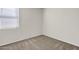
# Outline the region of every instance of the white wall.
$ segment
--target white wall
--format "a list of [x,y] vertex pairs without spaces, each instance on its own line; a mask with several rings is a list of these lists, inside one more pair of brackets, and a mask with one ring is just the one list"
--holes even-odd
[[51,8],[47,9],[44,9],[44,15],[43,13],[44,19],[43,23],[44,22],[43,26],[44,25],[43,31],[45,32],[43,34],[53,38],[59,39],[59,40],[73,44],[79,46],[79,9],[73,9],[75,8],[70,9],[64,8],[66,9],[58,9],[54,8],[56,9],[53,8],[49,9]]
[[0,30],[0,45],[3,45],[11,43],[22,40],[36,36],[37,36],[42,34],[43,31],[43,34],[48,36],[54,38],[58,39],[62,41],[63,41],[79,46],[79,9],[55,9],[52,8],[50,9],[51,8],[47,9],[42,10],[44,9],[32,8],[23,8],[25,9],[20,9],[20,19],[19,17],[20,21],[20,27],[15,29],[8,29]]
[[8,29],[0,30],[0,45],[3,45],[11,43],[22,40],[32,37],[39,35],[43,34],[42,33],[42,9],[30,8],[31,9],[27,8],[23,8],[25,9],[20,9],[20,17],[19,15],[20,19],[19,17],[20,21],[20,27],[16,29]]

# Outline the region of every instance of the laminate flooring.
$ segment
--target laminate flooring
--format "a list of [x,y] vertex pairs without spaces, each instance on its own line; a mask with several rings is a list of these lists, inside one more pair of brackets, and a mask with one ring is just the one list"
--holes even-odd
[[0,45],[0,50],[78,50],[79,48],[79,47],[75,46],[71,44],[60,41],[53,38],[52,38],[42,35],[39,36],[27,39],[13,43],[1,46]]

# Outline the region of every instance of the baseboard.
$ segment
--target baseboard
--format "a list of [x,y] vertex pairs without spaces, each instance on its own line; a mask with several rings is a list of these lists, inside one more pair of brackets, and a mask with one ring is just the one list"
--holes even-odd
[[4,43],[0,45],[1,46],[3,46],[15,43],[23,40],[27,39],[27,40],[34,37],[41,36],[41,34],[35,34],[37,35],[32,35],[24,37],[25,38],[18,39],[14,41]]
[[62,42],[64,42],[70,44],[74,46],[79,47],[79,45],[66,41],[62,40],[57,37],[53,37],[55,36],[51,37],[53,36],[42,34],[45,36],[58,40]]
[[4,46],[9,45],[11,44],[19,42],[27,39],[27,40],[33,38],[40,36],[44,36],[55,39],[62,42],[69,44],[74,46],[79,47],[79,46],[76,45],[69,42],[58,39],[55,37],[53,37],[49,35],[36,35],[32,36],[28,38],[23,39],[13,42],[6,44],[0,46]]

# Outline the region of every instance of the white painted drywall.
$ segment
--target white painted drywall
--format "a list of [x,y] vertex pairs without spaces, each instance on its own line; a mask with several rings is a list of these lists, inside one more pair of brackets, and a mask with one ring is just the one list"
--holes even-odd
[[66,8],[61,9],[63,8],[58,9],[60,8],[55,9],[57,8],[47,8],[49,9],[44,9],[44,15],[43,13],[44,18],[43,23],[44,21],[43,27],[44,25],[43,32],[44,30],[43,34],[53,38],[59,39],[59,40],[73,44],[79,46],[79,9],[73,8],[68,9]]
[[41,35],[43,32],[43,34],[53,38],[59,39],[59,40],[63,41],[79,46],[79,25],[78,27],[79,23],[79,9],[71,8],[73,9],[66,9],[68,8],[63,9],[59,8],[61,9],[57,8],[59,9],[50,8],[52,9],[48,8],[44,9],[34,8],[24,8],[20,9],[20,17],[19,15],[20,22],[20,27],[15,29],[8,29],[0,30],[0,46],[3,45],[11,43],[22,40],[36,36]]
[[19,15],[20,23],[20,27],[15,29],[8,29],[0,30],[0,46],[3,45],[11,43],[22,40],[33,37],[39,35],[43,34],[42,33],[42,9],[38,8],[21,8],[20,11],[20,17]]

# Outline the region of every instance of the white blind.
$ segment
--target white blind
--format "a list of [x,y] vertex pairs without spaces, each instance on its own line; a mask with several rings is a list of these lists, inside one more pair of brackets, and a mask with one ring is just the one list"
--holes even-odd
[[17,16],[18,10],[17,8],[0,8],[0,17],[17,17],[18,15]]
[[4,29],[15,28],[19,26],[19,21],[18,16],[19,18],[19,12],[18,8],[0,8],[0,29]]

